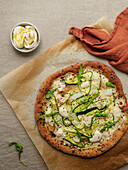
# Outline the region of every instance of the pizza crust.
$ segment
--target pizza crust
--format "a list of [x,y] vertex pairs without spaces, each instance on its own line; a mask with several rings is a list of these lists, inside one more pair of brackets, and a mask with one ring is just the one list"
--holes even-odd
[[[96,147],[90,148],[84,149],[86,148],[78,148],[71,144],[68,144],[68,142],[64,142],[64,141],[58,138],[56,138],[52,131],[54,130],[54,127],[51,126],[47,123],[45,123],[45,120],[41,119],[37,122],[38,129],[42,137],[46,139],[47,142],[57,149],[69,154],[87,158],[88,157],[94,157],[102,154],[111,148],[119,141],[126,131],[128,127],[128,121],[123,124],[122,128],[117,130],[113,133],[113,137],[108,140],[105,143],[101,144],[100,144]],[[55,79],[59,77],[64,75],[69,72],[78,73],[79,67],[81,63],[82,65],[83,69],[84,68],[88,66],[92,67],[92,68],[101,70],[104,74],[109,80],[111,82],[116,85],[119,96],[124,98],[125,100],[125,104],[122,108],[123,112],[124,110],[128,119],[128,106],[126,98],[124,94],[122,85],[120,80],[112,69],[106,65],[105,64],[94,61],[86,61],[86,62],[75,64],[60,70],[49,76],[44,82],[41,86],[38,93],[36,101],[35,110],[35,120],[37,120],[42,114],[41,115],[42,105],[42,100],[48,91],[49,91],[52,84]]]

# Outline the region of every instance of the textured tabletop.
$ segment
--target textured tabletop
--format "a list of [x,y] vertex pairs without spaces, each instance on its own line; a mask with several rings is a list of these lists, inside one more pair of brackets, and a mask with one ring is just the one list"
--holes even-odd
[[[1,23],[0,46],[0,78],[28,61],[36,57],[50,47],[63,40],[70,36],[68,33],[70,27],[72,26],[81,27],[93,24],[102,17],[107,15],[111,23],[114,25],[114,22],[117,15],[126,8],[128,4],[126,0],[112,0],[110,1],[104,0],[44,0],[0,0],[0,19]],[[30,170],[47,170],[47,167],[42,158],[35,147],[21,124],[15,115],[12,109],[0,92],[0,170],[21,170],[25,169]],[[41,36],[41,42],[39,47],[33,52],[28,54],[24,54],[16,51],[12,46],[10,40],[10,33],[12,28],[18,23],[23,21],[27,21],[32,23],[37,26],[40,32]],[[9,148],[7,144],[13,140],[16,141],[24,146],[24,151],[22,155],[22,159],[29,165],[25,168],[20,162],[19,164],[18,156],[15,149],[13,147]],[[128,168],[128,164],[118,169],[124,170]]]

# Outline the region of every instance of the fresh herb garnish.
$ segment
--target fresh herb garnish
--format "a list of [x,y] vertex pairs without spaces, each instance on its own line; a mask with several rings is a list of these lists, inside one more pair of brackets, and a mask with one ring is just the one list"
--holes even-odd
[[46,97],[47,99],[51,98],[57,88],[53,89],[51,89],[47,92]]
[[79,71],[79,73],[77,77],[78,79],[78,83],[77,83],[80,90],[82,93],[81,88],[81,83],[82,85],[81,79],[83,78],[82,73],[83,73],[83,69],[82,64],[80,64]]
[[109,120],[108,124],[104,125],[106,126],[99,131],[102,132],[106,130],[110,130],[108,129],[110,128],[114,125],[119,121],[119,119],[116,121],[110,122]]
[[108,82],[105,84],[109,87],[115,88],[115,85],[112,83],[111,82]]
[[81,101],[78,101],[79,106],[80,105],[88,102],[88,101],[90,97],[90,95],[87,95],[87,98]]
[[19,153],[18,152],[19,156],[19,160],[24,166],[28,166],[22,162],[21,159],[21,154],[23,151],[23,147],[19,144],[15,142],[11,142],[10,144],[9,142],[9,146],[15,145],[17,150]]
[[52,112],[48,114],[44,114],[42,115],[36,120],[34,128],[35,128],[38,120],[41,119],[45,119],[45,117],[49,117],[54,115],[58,113],[59,112]]
[[75,128],[77,132],[78,136],[78,137],[80,140],[81,143],[83,141],[81,137],[81,133],[80,133],[78,128],[72,123],[72,124]]

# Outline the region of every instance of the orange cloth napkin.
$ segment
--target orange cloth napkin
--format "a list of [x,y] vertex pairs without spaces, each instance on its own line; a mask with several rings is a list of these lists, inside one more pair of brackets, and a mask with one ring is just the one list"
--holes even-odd
[[115,22],[115,26],[113,30],[110,35],[105,32],[94,27],[84,27],[80,29],[75,27],[71,27],[69,31],[70,34],[72,34],[80,39],[83,45],[88,52],[97,56],[100,56],[104,58],[108,59],[109,64],[124,72],[128,73],[128,6],[125,10],[118,15]]

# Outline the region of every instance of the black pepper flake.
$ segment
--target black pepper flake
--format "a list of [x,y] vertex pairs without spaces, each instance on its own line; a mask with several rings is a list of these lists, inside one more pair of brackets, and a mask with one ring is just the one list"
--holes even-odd
[[72,153],[75,153],[75,150],[73,150]]
[[45,122],[43,122],[42,126],[45,126]]
[[100,151],[102,150],[97,148],[98,151]]
[[81,149],[78,150],[81,152]]

